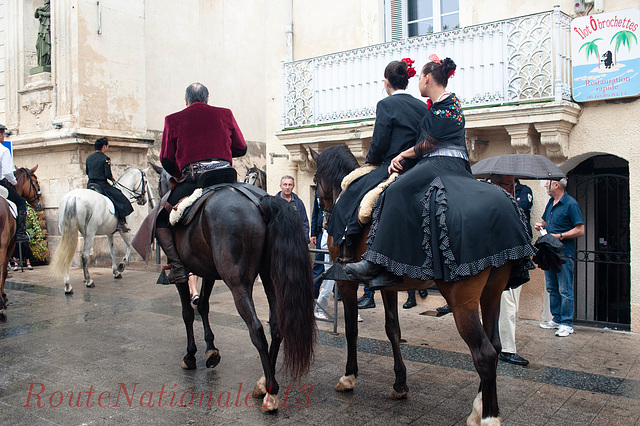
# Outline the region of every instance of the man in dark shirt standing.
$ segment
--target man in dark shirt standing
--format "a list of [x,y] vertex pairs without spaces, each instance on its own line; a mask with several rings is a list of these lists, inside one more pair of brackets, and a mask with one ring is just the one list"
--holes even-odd
[[110,159],[106,154],[109,147],[107,138],[100,138],[95,141],[94,147],[95,152],[89,155],[86,160],[86,172],[89,178],[87,186],[94,184],[100,187],[101,191],[114,203],[115,213],[118,218],[117,231],[128,232],[129,228],[126,225],[126,217],[133,212],[133,208],[127,197],[119,190],[110,184],[108,180],[114,181],[111,170],[111,163]]

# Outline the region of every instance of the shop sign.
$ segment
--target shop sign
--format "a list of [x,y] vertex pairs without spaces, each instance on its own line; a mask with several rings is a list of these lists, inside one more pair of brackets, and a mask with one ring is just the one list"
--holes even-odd
[[582,102],[636,96],[640,95],[640,11],[637,7],[617,11],[580,17],[573,20],[571,24],[572,66],[572,83],[573,99],[577,102]]

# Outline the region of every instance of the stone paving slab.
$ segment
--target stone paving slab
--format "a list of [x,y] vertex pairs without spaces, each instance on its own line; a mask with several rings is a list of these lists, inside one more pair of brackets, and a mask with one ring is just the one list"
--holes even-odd
[[[261,373],[257,352],[251,343],[245,324],[235,310],[230,292],[222,282],[216,283],[211,302],[211,321],[222,360],[215,369],[205,369],[203,334],[198,314],[195,325],[198,369],[187,372],[179,367],[187,345],[176,288],[154,284],[160,269],[156,266],[131,265],[120,280],[113,279],[109,268],[91,268],[96,287],[89,290],[82,285],[80,269],[73,269],[71,274],[75,295],[64,295],[62,283],[48,275],[48,266],[36,267],[33,271],[13,272],[5,290],[10,299],[6,323],[0,325],[0,425],[222,424],[316,424],[339,425],[417,424],[440,425],[465,424],[479,381],[466,346],[456,331],[452,316],[419,315],[442,305],[442,298],[431,294],[411,310],[398,310],[405,342],[402,347],[410,390],[409,399],[396,402],[388,398],[394,378],[392,353],[384,332],[382,302],[378,299],[376,308],[361,311],[359,354],[360,373],[355,391],[343,395],[333,389],[343,372],[346,354],[341,311],[337,336],[332,334],[333,324],[319,321],[315,362],[309,375],[295,384],[279,373],[281,407],[276,414],[263,415],[256,406],[261,402],[248,396]],[[640,335],[578,326],[575,334],[563,339],[553,336],[553,331],[540,329],[535,321],[519,321],[517,330],[518,352],[532,363],[526,368],[499,363],[498,384],[501,415],[504,425],[631,425],[640,424]],[[258,314],[267,329],[268,306],[259,282],[253,291]],[[206,395],[203,403],[189,401],[191,395]]]

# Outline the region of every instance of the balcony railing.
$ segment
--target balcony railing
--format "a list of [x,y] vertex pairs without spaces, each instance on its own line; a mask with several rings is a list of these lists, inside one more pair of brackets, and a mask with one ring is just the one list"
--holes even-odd
[[[458,64],[455,76],[449,80],[448,89],[455,92],[465,107],[482,107],[538,101],[571,100],[570,17],[555,7],[554,11],[531,15],[439,33],[355,49],[283,64],[283,129],[375,118],[375,104],[385,96],[383,70],[390,61],[410,57],[415,60],[418,73],[430,54],[435,53],[441,58],[450,57]],[[412,78],[407,90],[418,98],[417,78]]]

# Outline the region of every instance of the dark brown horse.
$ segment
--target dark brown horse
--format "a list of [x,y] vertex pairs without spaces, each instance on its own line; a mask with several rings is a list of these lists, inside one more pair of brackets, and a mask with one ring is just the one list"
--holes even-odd
[[[8,271],[8,263],[15,249],[15,236],[17,224],[10,210],[9,204],[4,197],[0,197],[0,224],[1,228],[0,233],[0,322],[6,322],[6,314],[4,313],[8,299],[4,291],[4,287]],[[37,210],[42,210],[41,200],[40,202],[41,193],[39,183],[37,178],[34,174],[38,167],[37,165],[32,169],[20,168],[14,172],[17,182],[15,189],[18,194]]]
[[[189,225],[177,224],[174,228],[175,245],[182,260],[190,272],[204,279],[197,308],[202,318],[206,344],[206,367],[213,368],[220,362],[220,357],[209,322],[209,300],[215,280],[222,279],[232,292],[237,311],[248,326],[251,340],[259,353],[264,373],[256,385],[256,394],[265,396],[260,410],[264,412],[277,410],[279,402],[277,396],[279,386],[275,378],[276,361],[281,341],[284,348],[284,366],[295,380],[307,372],[312,361],[316,327],[313,313],[314,301],[311,263],[301,221],[296,211],[282,199],[268,195],[255,187],[241,183],[260,195],[253,201],[229,185],[217,190],[205,202]],[[188,284],[177,285],[181,301],[183,318],[187,333],[187,353],[184,357],[182,366],[186,369],[196,368],[196,346],[193,332],[194,310],[191,306]],[[269,346],[261,323],[257,316],[252,296],[254,281],[259,274],[269,305],[269,320],[272,344]]]
[[[434,281],[451,308],[458,331],[470,350],[477,371],[480,377],[480,390],[473,404],[473,411],[467,420],[468,424],[494,424],[499,424],[496,382],[497,356],[501,349],[498,328],[499,309],[501,294],[507,284],[512,266],[508,263],[498,268],[488,268],[476,275],[456,282]],[[315,177],[318,192],[327,211],[331,211],[341,191],[342,178],[360,165],[346,146],[337,145],[326,149],[319,155],[311,149],[312,155],[317,165]],[[398,291],[423,289],[431,286],[433,281],[420,281],[403,276],[403,283],[381,291],[385,312],[385,329],[392,346],[394,357],[395,382],[390,396],[395,399],[406,398],[408,394],[408,387],[406,383],[406,369],[400,352],[400,329],[398,319]],[[336,391],[348,391],[354,389],[358,371],[357,360],[357,293],[358,281],[336,281],[343,300],[348,353],[346,371],[336,386]],[[364,231],[356,252],[357,261],[366,249],[367,227]],[[339,249],[329,236],[329,252],[334,261],[339,255]],[[479,315],[479,308],[482,312],[482,322]]]

